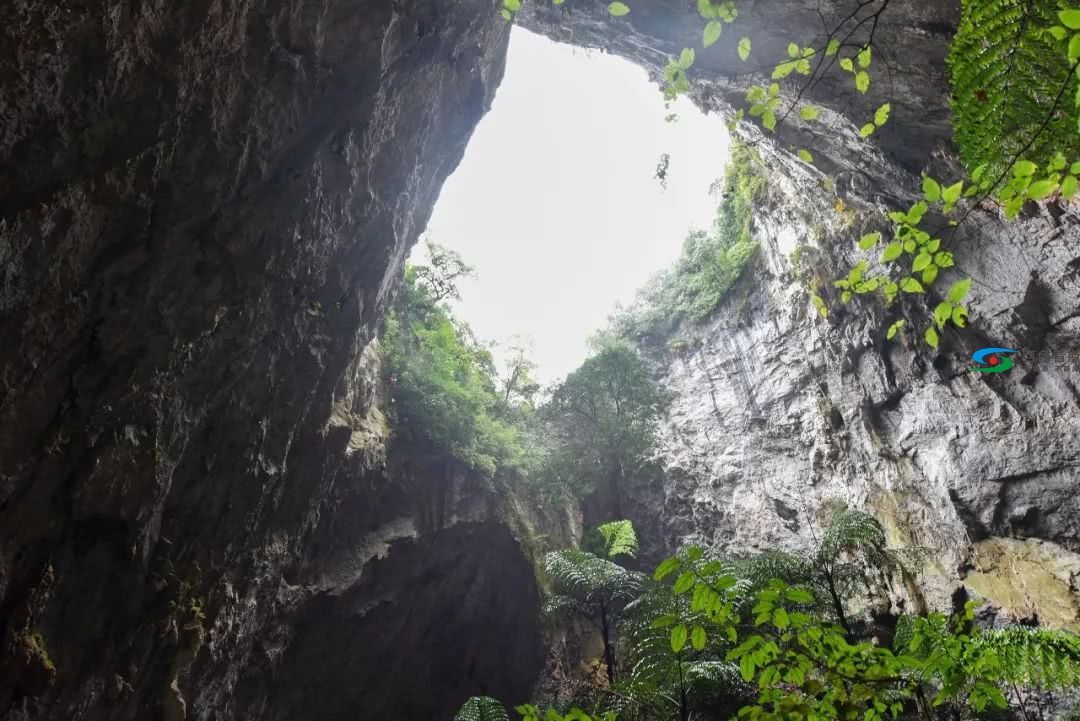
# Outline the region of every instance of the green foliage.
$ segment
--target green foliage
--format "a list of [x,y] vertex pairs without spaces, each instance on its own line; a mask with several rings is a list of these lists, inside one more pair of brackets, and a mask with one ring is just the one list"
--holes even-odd
[[[1080,139],[1074,114],[1067,113],[1053,114],[1043,132],[1038,132],[1047,118],[1048,105],[1062,92],[1071,105],[1078,81],[1072,71],[1077,58],[1066,48],[1070,34],[1059,24],[1058,9],[1067,6],[1050,0],[962,0],[961,21],[948,56],[952,94],[954,141],[969,172],[985,165],[987,173],[995,177],[1006,171],[1013,158],[1021,152],[1034,163],[1045,166],[1058,151],[1072,158],[1080,157]],[[1025,146],[1032,137],[1036,140],[1025,150]],[[1067,54],[1070,62],[1062,62]]]
[[453,721],[509,721],[509,717],[505,708],[502,703],[493,698],[485,696],[470,697],[455,714]]
[[638,548],[638,540],[632,524],[629,520],[619,520],[600,525],[590,534],[586,543],[586,548],[597,555],[603,558],[611,559],[619,555],[626,555],[632,558],[636,555]]
[[604,544],[605,558],[588,551],[570,548],[548,553],[545,558],[545,570],[555,590],[547,599],[544,606],[545,615],[554,618],[580,618],[593,622],[601,635],[608,680],[613,684],[618,676],[618,663],[615,645],[617,629],[624,606],[642,592],[647,578],[642,573],[629,570],[608,559],[632,546],[636,550],[636,536],[629,521],[606,524],[607,528],[599,531],[600,538],[610,538],[612,542]]
[[550,400],[541,410],[542,417],[549,424],[553,437],[548,454],[540,472],[548,482],[583,491],[595,488],[598,481],[606,483],[615,501],[619,498],[619,490],[628,476],[643,467],[654,449],[656,425],[666,402],[648,365],[633,348],[621,340],[611,339],[551,391]]
[[526,462],[524,446],[518,429],[504,420],[506,401],[496,390],[496,370],[490,352],[475,340],[467,326],[456,319],[440,301],[457,294],[454,282],[466,268],[457,255],[436,247],[432,257],[443,261],[437,265],[408,267],[406,271],[402,290],[395,309],[387,320],[383,336],[384,357],[388,373],[394,380],[391,386],[396,434],[399,440],[424,441],[442,449],[474,468],[491,476],[498,467],[521,468]]
[[759,201],[766,187],[764,166],[754,151],[734,144],[722,187],[722,200],[711,232],[695,231],[687,237],[680,257],[671,269],[653,278],[647,287],[641,291],[635,305],[616,314],[612,321],[616,332],[634,341],[647,341],[655,345],[662,343],[683,323],[698,324],[715,314],[731,289],[756,256],[758,247],[752,236],[754,203]]
[[600,605],[612,608],[633,598],[640,592],[645,577],[641,574],[627,569],[611,561],[582,550],[570,548],[548,553],[545,558],[545,569],[557,592],[547,603],[546,612],[550,615],[562,615],[569,611],[589,615],[600,612]]

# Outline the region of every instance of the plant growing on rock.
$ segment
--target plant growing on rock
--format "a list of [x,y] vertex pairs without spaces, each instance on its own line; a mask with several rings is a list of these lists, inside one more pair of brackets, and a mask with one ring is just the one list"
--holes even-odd
[[544,606],[545,613],[551,616],[583,619],[594,625],[601,635],[604,661],[609,682],[613,683],[618,677],[618,662],[616,650],[616,633],[623,606],[642,591],[646,579],[643,574],[629,570],[615,563],[613,559],[621,555],[633,556],[637,550],[637,540],[631,522],[623,520],[602,525],[596,529],[591,546],[596,552],[571,548],[548,553],[543,565],[556,590],[548,598]]
[[[950,246],[959,226],[986,200],[997,201],[1008,220],[1016,217],[1027,201],[1042,201],[1057,194],[1070,201],[1080,188],[1080,142],[1076,133],[1080,103],[1080,11],[1063,0],[1020,2],[1012,0],[963,0],[960,27],[949,54],[955,139],[970,176],[946,182],[927,177],[924,181],[924,201],[888,214],[889,227],[860,237],[860,248],[870,251],[883,241],[887,245],[875,262],[861,261],[835,283],[844,304],[855,295],[879,295],[887,307],[900,296],[930,294],[941,270],[955,265]],[[789,120],[805,130],[821,119],[824,110],[803,100],[829,73],[849,74],[854,92],[865,95],[871,87],[877,29],[892,0],[860,0],[852,11],[807,44],[789,43],[785,57],[768,59],[745,74],[768,76],[748,84],[744,106],[735,110],[728,126],[734,132],[745,122],[754,121],[764,139]],[[901,314],[892,312],[885,334],[891,339],[910,328],[917,328],[927,346],[937,349],[945,326],[965,327],[969,315],[958,283],[928,312],[930,303],[905,305]],[[735,24],[740,10],[733,0],[697,0],[696,7],[702,22],[701,51],[708,51],[722,35],[725,24]],[[671,98],[690,91],[698,50],[690,45],[669,60],[662,73],[664,97]],[[889,121],[893,105],[885,101],[857,126],[860,138],[868,138]],[[753,53],[753,39],[743,36],[734,48],[741,63],[748,63]],[[813,148],[787,147],[788,151],[806,164],[814,164]],[[811,293],[811,301],[821,317],[828,317],[829,304],[820,294]],[[510,21],[521,7],[521,0],[504,0],[504,17]],[[612,3],[608,11],[618,18],[632,13],[632,4]],[[920,228],[924,216],[938,221],[935,228]]]

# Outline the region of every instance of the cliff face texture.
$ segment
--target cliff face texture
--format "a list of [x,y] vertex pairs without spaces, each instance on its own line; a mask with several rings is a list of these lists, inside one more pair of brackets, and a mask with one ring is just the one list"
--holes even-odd
[[385,468],[371,341],[402,260],[501,79],[508,29],[486,1],[242,1],[48,3],[15,0],[0,7],[0,553],[0,719],[126,719],[445,718],[468,692],[524,697],[541,662],[533,571],[506,530],[492,519],[486,494],[460,473],[431,463],[408,478],[392,477]]
[[[387,464],[373,336],[403,259],[500,80],[508,30],[488,0],[272,0],[49,3],[13,0],[0,7],[0,675],[0,719],[245,719],[444,718],[470,693],[523,699],[542,662],[532,568],[494,511],[489,491],[459,469],[423,456]],[[806,542],[818,501],[834,498],[880,511],[906,539],[938,548],[942,595],[957,578],[1020,613],[1075,619],[1077,526],[1078,232],[1073,209],[1033,209],[1023,224],[1005,227],[988,211],[955,240],[959,268],[978,278],[970,331],[947,334],[940,352],[880,341],[881,313],[858,305],[823,322],[812,318],[786,254],[812,235],[820,274],[841,267],[851,245],[814,177],[789,162],[784,143],[811,148],[850,205],[862,211],[912,198],[920,168],[950,168],[944,59],[956,3],[893,0],[879,27],[878,70],[868,97],[827,79],[809,93],[825,110],[824,124],[789,128],[761,148],[774,166],[794,173],[758,224],[768,269],[743,308],[720,316],[688,359],[672,364],[666,381],[678,395],[668,436],[660,517],[651,519],[663,541],[694,535],[733,547]],[[532,2],[521,21],[555,38],[609,49],[654,70],[701,32],[691,2],[639,2],[625,21],[609,17],[602,2],[569,0],[559,9]],[[816,1],[746,2],[739,24],[695,65],[699,103],[721,109],[744,93],[733,43],[750,34],[758,58],[782,57],[789,40],[807,44],[821,22]],[[1016,347],[1023,353],[1015,371],[989,379],[965,372],[969,351],[984,344]],[[891,123],[869,144],[854,131],[887,96],[894,103]],[[838,4],[825,10],[831,21],[852,9]],[[827,243],[806,228],[823,225]]]
[[[861,42],[875,28],[871,92],[860,96],[846,73],[832,72],[802,96],[823,108],[821,122],[790,121],[764,139],[751,128],[743,132],[769,166],[772,189],[755,216],[755,235],[763,247],[760,263],[709,327],[685,330],[686,351],[666,361],[665,383],[675,396],[662,453],[663,480],[643,479],[630,493],[630,507],[655,544],[654,555],[693,539],[738,552],[778,545],[793,547],[812,545],[831,509],[841,505],[871,511],[889,527],[895,544],[926,547],[933,557],[925,572],[928,602],[943,607],[960,584],[1000,606],[1001,617],[1080,629],[1080,217],[1077,206],[1056,202],[1028,208],[1019,222],[1005,225],[994,208],[979,209],[957,232],[944,231],[957,264],[938,280],[938,293],[963,276],[973,277],[970,327],[945,333],[939,351],[930,351],[919,333],[887,343],[884,330],[900,314],[859,298],[842,308],[830,285],[861,258],[854,243],[865,232],[881,229],[883,211],[907,208],[920,197],[920,170],[944,179],[961,177],[949,137],[948,82],[944,56],[958,16],[957,4],[907,0],[862,23],[851,39]],[[793,1],[740,3],[740,17],[713,49],[699,52],[690,74],[699,104],[720,110],[744,106],[743,96],[751,82],[739,71],[786,57],[787,42],[818,48],[856,5]],[[657,2],[612,22],[599,7],[566,14],[555,35],[568,41],[604,47],[657,71],[685,44],[696,43],[702,22],[682,4]],[[972,351],[992,346],[1019,350],[1016,368],[1000,375],[970,372]],[[856,131],[887,100],[893,116],[867,143]],[[822,321],[808,304],[808,286],[821,281],[834,312]],[[737,61],[734,45],[743,35],[753,38],[753,52],[746,67]],[[540,30],[557,22],[558,11],[543,8],[527,20]],[[793,148],[809,148],[816,159],[813,169],[792,158]],[[877,5],[842,27],[852,31]]]

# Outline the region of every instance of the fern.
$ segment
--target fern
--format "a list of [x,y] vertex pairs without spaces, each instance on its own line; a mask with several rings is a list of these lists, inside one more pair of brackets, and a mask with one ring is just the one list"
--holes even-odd
[[971,172],[982,165],[996,178],[1035,135],[1039,136],[1024,156],[1040,165],[1046,165],[1057,150],[1074,159],[1080,150],[1074,115],[1065,112],[1055,113],[1042,133],[1038,133],[1064,86],[1064,96],[1071,104],[1077,82],[1068,63],[1063,61],[1064,42],[1047,30],[1057,24],[1058,3],[1051,0],[963,0],[961,21],[948,58],[951,77],[954,139],[962,159]]
[[588,549],[594,552],[602,558],[611,559],[619,555],[626,555],[632,558],[636,555],[638,548],[638,538],[630,520],[620,520],[600,525],[590,534],[587,544]]
[[563,594],[586,604],[602,601],[629,600],[639,593],[644,583],[643,574],[626,569],[608,560],[600,558],[586,551],[571,548],[548,553],[545,557],[545,570],[556,586]]
[[1001,663],[1003,680],[1021,685],[1046,689],[1074,688],[1080,685],[1080,636],[1067,631],[1031,628],[1018,626],[985,632],[976,637],[975,643],[980,648],[993,651]]
[[502,703],[493,698],[485,696],[470,697],[461,707],[454,716],[454,721],[509,721],[508,713]]

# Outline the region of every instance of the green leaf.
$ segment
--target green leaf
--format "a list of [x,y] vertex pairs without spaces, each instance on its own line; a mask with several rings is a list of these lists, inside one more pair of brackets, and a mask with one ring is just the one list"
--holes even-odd
[[891,111],[891,103],[885,103],[876,110],[875,113],[874,123],[879,126],[883,125],[888,121]]
[[694,585],[695,577],[693,573],[688,571],[681,574],[677,579],[673,587],[674,594],[681,594],[686,592]]
[[905,325],[905,319],[901,319],[891,324],[887,332],[887,339],[892,340],[900,329]]
[[690,68],[693,64],[695,59],[695,52],[693,48],[684,48],[681,53],[678,62],[679,67],[685,70]]
[[963,181],[959,181],[956,183],[947,187],[942,190],[942,197],[947,204],[952,205],[959,199],[963,188]]
[[950,288],[948,295],[949,301],[955,304],[961,304],[969,293],[972,281],[969,277],[956,282]]
[[788,628],[790,621],[787,611],[784,608],[780,607],[773,612],[773,622],[776,627],[780,629]]
[[868,123],[861,128],[859,132],[860,137],[866,138],[872,134],[876,129],[875,123]]
[[703,34],[703,45],[707,48],[716,43],[720,37],[723,29],[722,23],[718,20],[712,20],[706,24]]
[[936,306],[933,311],[933,316],[938,327],[943,327],[946,322],[950,319],[952,315],[953,305],[947,301],[943,301]]
[[929,327],[925,332],[924,337],[927,344],[932,348],[937,349],[939,344],[939,337],[937,331],[933,327]]
[[1047,179],[1034,182],[1030,185],[1027,191],[1030,198],[1037,201],[1045,198],[1058,189],[1058,182]]
[[867,68],[871,63],[871,58],[872,56],[870,47],[866,47],[858,53],[857,57],[859,66],[862,68]]
[[656,629],[666,627],[672,625],[677,619],[676,615],[666,614],[658,617],[651,622],[650,628]]
[[808,150],[804,149],[800,149],[798,152],[798,156],[804,163],[812,164],[814,160],[813,155]]
[[774,113],[770,110],[763,112],[762,119],[762,124],[766,129],[771,131],[775,129],[776,123],[776,118]]
[[925,199],[929,202],[937,202],[941,196],[941,188],[938,182],[934,179],[928,176],[924,176],[922,186]]
[[630,12],[630,8],[625,4],[621,2],[611,2],[608,7],[608,11],[612,16],[621,17],[626,15]]
[[1075,175],[1067,175],[1061,185],[1061,193],[1064,198],[1071,201],[1076,195],[1078,188],[1078,181]]
[[694,649],[700,651],[704,649],[707,639],[707,635],[705,630],[702,626],[698,625],[693,628],[691,635],[691,641]]
[[939,271],[938,266],[932,264],[923,270],[922,275],[922,281],[925,286],[931,286],[936,279]]
[[1063,25],[1070,30],[1080,30],[1080,10],[1072,9],[1068,9],[1059,12],[1058,16]]
[[1065,27],[1059,26],[1053,26],[1047,29],[1047,31],[1055,40],[1062,41],[1067,37],[1068,33]]
[[769,85],[767,91],[768,97],[772,98],[776,98],[779,94],[780,88],[779,84],[774,82]]
[[700,560],[703,556],[703,549],[699,546],[690,546],[686,551],[687,558],[692,561]]
[[985,172],[987,168],[987,164],[984,163],[976,168],[972,173],[971,177],[973,182],[978,183]]
[[839,62],[840,67],[845,70],[849,72],[853,72],[855,67],[851,58],[841,58]]
[[903,250],[902,245],[900,241],[893,241],[886,246],[880,258],[881,262],[890,262],[899,258]]
[[799,588],[791,588],[786,591],[785,595],[788,600],[795,603],[809,603],[813,602],[814,598],[813,594],[807,590]]
[[828,314],[828,310],[824,300],[820,296],[815,294],[816,295],[812,295],[812,302],[822,318],[827,318]]
[[504,0],[503,4],[506,9],[512,12],[516,12],[520,11],[521,7],[521,0]]
[[1013,167],[1013,175],[1017,177],[1028,177],[1033,175],[1036,171],[1037,167],[1033,162],[1026,160],[1018,160]]
[[874,247],[881,239],[881,233],[876,231],[865,235],[859,240],[859,247],[863,250],[868,250]]
[[913,272],[918,272],[923,270],[931,264],[932,260],[932,256],[927,253],[920,253],[915,258],[913,262],[912,269]]
[[740,660],[740,672],[741,676],[745,682],[750,682],[753,678],[755,667],[752,654],[745,654]]
[[921,221],[923,216],[928,209],[926,202],[918,201],[909,209],[908,218],[911,225],[918,225]]
[[957,305],[953,307],[951,318],[954,324],[962,328],[966,326],[968,316],[968,312],[965,307]]
[[683,624],[679,624],[672,629],[670,636],[670,643],[672,650],[676,653],[680,652],[686,643],[688,634],[687,627]]
[[925,290],[921,283],[917,279],[910,277],[906,277],[900,283],[900,289],[909,294],[921,293]]
[[507,21],[512,21],[513,17],[512,13],[507,9],[503,8],[501,12],[503,19]]
[[740,59],[744,62],[748,60],[751,52],[751,40],[747,36],[740,39],[737,48]]
[[944,251],[935,254],[935,264],[942,268],[952,267],[954,263],[953,257],[951,253]]
[[817,119],[819,116],[819,110],[816,106],[810,105],[800,108],[800,116],[803,121],[811,121]]
[[859,71],[855,77],[855,84],[856,88],[859,92],[864,94],[867,92],[870,85],[870,78],[867,72],[863,71]]
[[787,50],[789,57],[794,58],[799,57],[799,48],[797,44],[790,42]]
[[673,557],[663,560],[657,567],[654,573],[654,580],[662,580],[680,567],[682,563],[680,559]]
[[718,17],[718,12],[717,8],[713,6],[711,0],[697,0],[698,11],[701,17],[708,19]]
[[827,56],[832,56],[839,50],[840,46],[840,42],[835,39],[831,39],[828,44],[825,52]]

